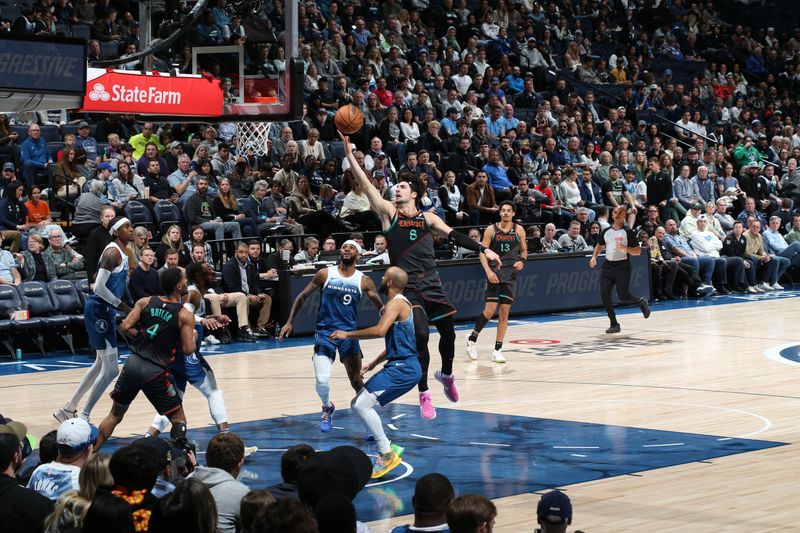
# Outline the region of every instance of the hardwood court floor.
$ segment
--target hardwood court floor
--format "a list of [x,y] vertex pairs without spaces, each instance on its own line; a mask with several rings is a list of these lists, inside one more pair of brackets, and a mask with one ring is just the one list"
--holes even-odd
[[[579,318],[514,320],[506,338],[507,365],[493,365],[489,360],[495,329],[486,329],[480,339],[481,358],[477,363],[466,362],[463,352],[467,330],[458,331],[456,369],[462,400],[448,406],[439,386],[431,379],[435,405],[443,408],[565,421],[779,442],[786,445],[698,461],[681,461],[679,449],[675,466],[651,469],[645,465],[633,473],[565,486],[575,509],[572,531],[603,532],[640,531],[791,531],[800,520],[797,480],[800,476],[800,364],[791,365],[764,357],[765,350],[800,341],[797,298],[727,300],[735,303],[672,309],[657,305],[646,322],[639,313],[621,315],[622,335],[606,336],[607,319],[596,314],[577,314]],[[232,423],[319,412],[308,345],[210,357],[224,393]],[[50,414],[74,389],[84,370],[66,370],[0,377],[0,412],[26,422],[36,436],[56,427]],[[494,500],[499,510],[495,532],[525,532],[534,530],[537,494],[526,493]],[[141,395],[115,435],[141,434],[154,413]],[[185,402],[191,428],[211,422],[205,402],[196,391],[189,391]],[[353,395],[340,364],[335,364],[331,399],[343,409]],[[373,531],[381,532],[411,519],[407,516],[373,522]],[[480,479],[486,465],[477,460],[472,464],[452,465]],[[111,405],[106,395],[93,412],[93,422],[98,423]],[[366,359],[376,356],[383,341],[363,342]],[[470,432],[469,427],[439,428],[454,435]],[[416,394],[410,392],[399,403],[416,405]],[[404,442],[407,457],[414,457],[414,442]],[[431,350],[435,355],[438,336],[431,335]],[[447,475],[446,459],[437,468]]]

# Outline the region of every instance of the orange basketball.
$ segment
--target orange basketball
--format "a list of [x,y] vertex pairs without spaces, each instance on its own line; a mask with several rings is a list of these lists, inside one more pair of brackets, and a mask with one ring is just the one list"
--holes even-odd
[[363,125],[364,119],[362,111],[356,106],[348,104],[339,108],[335,115],[335,124],[338,130],[347,135],[352,135],[359,131]]

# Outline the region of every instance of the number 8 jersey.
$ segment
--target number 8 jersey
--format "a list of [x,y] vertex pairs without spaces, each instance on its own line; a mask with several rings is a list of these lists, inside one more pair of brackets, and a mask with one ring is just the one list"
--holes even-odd
[[361,285],[363,273],[357,270],[349,277],[342,276],[338,267],[328,267],[326,280],[321,291],[321,300],[318,313],[317,332],[331,332],[336,330],[351,331],[356,329],[357,314],[358,306],[362,296]]

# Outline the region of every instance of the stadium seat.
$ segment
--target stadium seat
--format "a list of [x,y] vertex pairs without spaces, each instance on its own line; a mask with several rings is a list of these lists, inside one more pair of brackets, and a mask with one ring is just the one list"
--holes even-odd
[[345,157],[345,153],[344,149],[343,142],[339,141],[330,141],[329,146],[331,156],[341,162]]
[[245,202],[246,199],[242,198],[237,198],[237,205],[240,212],[244,212]]
[[34,332],[32,339],[43,357],[45,355],[43,331],[51,327],[67,327],[70,323],[69,317],[63,316],[52,316],[55,310],[49,293],[45,284],[37,281],[31,281],[20,284],[19,290],[24,306],[29,312],[30,316],[28,320],[14,322],[13,331],[27,333]]
[[73,283],[78,294],[80,299],[81,305],[83,307],[91,293],[89,279],[82,279],[80,280],[73,280]]
[[71,26],[71,35],[73,38],[82,39],[88,41],[91,37],[91,27],[88,25],[80,24],[76,24]]
[[141,202],[137,201],[129,201],[125,206],[125,215],[131,222],[134,227],[139,226],[144,226],[151,229],[154,225],[152,215],[148,207]]
[[42,137],[47,143],[51,143],[62,142],[61,134],[57,125],[53,124],[46,125],[41,125],[40,128]]
[[21,144],[28,136],[28,125],[12,125],[11,127],[12,131],[18,133],[17,144]]
[[119,57],[119,42],[115,41],[109,41],[107,42],[101,42],[101,50],[102,58],[107,59],[114,59]]
[[[8,317],[10,311],[22,308],[22,302],[16,287],[12,285],[0,285],[0,316],[4,317]],[[10,356],[14,358],[14,347],[12,337],[13,321],[7,318],[4,318],[0,320],[0,341],[7,349]]]
[[[83,305],[75,285],[70,280],[55,280],[47,283],[47,289],[55,309],[55,313],[68,318],[70,326],[75,327],[82,327],[84,323],[83,318]],[[60,332],[60,334],[72,353],[75,354],[71,329],[67,328]]]
[[48,147],[49,155],[55,163],[57,160],[58,152],[65,146],[63,142],[53,143],[48,142]]
[[181,225],[182,223],[182,218],[180,210],[175,204],[168,200],[159,200],[154,207],[155,218],[158,225],[159,232],[162,233],[167,226],[174,224]]
[[62,136],[66,136],[68,134],[72,134],[76,136],[77,138],[77,128],[78,130],[77,124],[66,124],[62,125],[61,130]]

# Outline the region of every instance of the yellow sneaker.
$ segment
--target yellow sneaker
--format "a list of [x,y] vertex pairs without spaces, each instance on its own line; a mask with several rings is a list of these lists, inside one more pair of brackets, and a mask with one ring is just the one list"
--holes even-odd
[[375,480],[384,476],[399,465],[401,462],[401,458],[393,449],[391,451],[384,454],[380,454],[378,458],[375,461],[371,478]]

